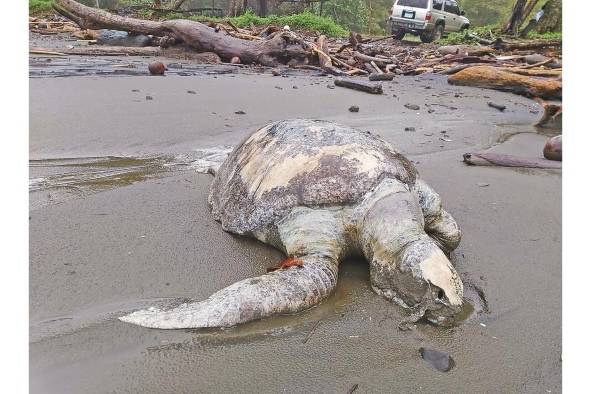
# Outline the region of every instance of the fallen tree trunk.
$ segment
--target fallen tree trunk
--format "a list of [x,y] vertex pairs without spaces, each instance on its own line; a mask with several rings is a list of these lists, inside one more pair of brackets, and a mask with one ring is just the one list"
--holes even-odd
[[533,78],[501,70],[497,68],[488,66],[474,66],[458,72],[448,77],[449,84],[479,87],[512,92],[518,94],[549,99],[554,99],[561,98],[562,89],[562,85],[561,81],[555,80],[546,80]]
[[562,46],[562,40],[539,40],[520,42],[511,42],[503,41],[500,37],[493,43],[493,47],[498,50],[523,50],[536,49],[548,47]]
[[467,153],[463,155],[464,162],[470,165],[483,166],[494,166],[515,167],[530,168],[553,169],[561,169],[563,165],[559,162],[540,158],[529,158],[510,155],[498,154],[490,152],[479,152],[475,153]]
[[383,94],[382,84],[377,84],[351,79],[338,78],[333,82],[337,86],[344,87],[361,91],[373,94]]
[[266,40],[245,40],[233,37],[199,22],[184,20],[150,21],[124,17],[111,14],[105,11],[85,6],[72,0],[55,0],[54,7],[59,13],[70,19],[84,29],[111,29],[160,36],[169,36],[191,48],[200,52],[213,52],[218,54],[222,60],[229,62],[233,57],[239,57],[243,64],[256,63],[268,66],[275,66],[279,64],[307,64],[311,55],[311,51],[307,44],[287,32],[278,33]]

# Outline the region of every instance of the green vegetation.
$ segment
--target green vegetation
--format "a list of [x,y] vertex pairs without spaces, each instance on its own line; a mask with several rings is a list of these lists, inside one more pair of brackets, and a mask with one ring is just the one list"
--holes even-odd
[[488,25],[486,26],[476,27],[460,32],[451,33],[442,39],[437,42],[443,45],[472,44],[477,42],[476,40],[469,38],[467,34],[472,33],[482,38],[487,39],[494,40],[500,32],[500,25]]
[[562,32],[555,32],[539,33],[534,31],[530,31],[527,36],[527,38],[534,39],[555,40],[562,40]]
[[53,0],[29,0],[29,13],[31,14],[42,13],[50,12],[52,9],[52,4]]
[[[315,15],[308,11],[301,12],[296,14],[280,16],[272,15],[265,17],[256,16],[250,9],[244,14],[236,17],[224,18],[220,18],[204,16],[190,16],[188,19],[204,22],[205,21],[222,22],[226,20],[230,21],[238,27],[248,27],[252,24],[256,26],[265,26],[271,24],[281,26],[287,25],[293,28],[297,28],[312,31],[317,31],[328,36],[335,37],[344,37],[349,34],[348,30],[337,24],[330,17],[322,17]],[[170,19],[183,18],[182,14],[168,14],[165,18]]]

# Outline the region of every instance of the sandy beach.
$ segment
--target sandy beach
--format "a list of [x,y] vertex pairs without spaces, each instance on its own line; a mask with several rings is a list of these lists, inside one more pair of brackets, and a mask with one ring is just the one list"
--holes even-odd
[[[540,107],[532,100],[507,93],[448,85],[444,76],[396,77],[393,82],[384,82],[384,95],[372,95],[332,86],[332,77],[291,75],[284,78],[265,73],[154,77],[136,76],[92,76],[30,79],[30,385],[33,393],[184,392],[344,393],[357,383],[357,393],[410,392],[479,393],[553,393],[561,391],[561,171],[467,166],[462,161],[462,154],[490,148],[497,152],[539,157],[546,137],[531,126],[540,115]],[[203,149],[234,146],[268,121],[300,117],[332,120],[380,135],[412,160],[423,178],[435,188],[463,230],[463,239],[452,258],[477,309],[464,323],[450,329],[423,324],[405,333],[396,326],[405,313],[370,290],[367,263],[356,259],[341,264],[338,291],[321,306],[294,316],[282,316],[224,330],[153,330],[125,324],[116,318],[133,310],[183,297],[202,299],[234,281],[261,274],[284,257],[263,243],[225,233],[209,214],[206,202],[211,175],[197,173],[191,163]],[[457,364],[449,373],[438,372],[420,358],[420,346],[448,352]],[[486,105],[489,100],[508,106],[504,113]],[[404,104],[419,104],[420,110],[409,110]],[[358,114],[347,111],[352,104],[360,107]]]

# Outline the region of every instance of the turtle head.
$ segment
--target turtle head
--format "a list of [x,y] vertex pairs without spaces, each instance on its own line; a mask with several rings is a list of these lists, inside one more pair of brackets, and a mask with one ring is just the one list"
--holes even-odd
[[406,248],[396,257],[395,261],[386,261],[380,262],[374,260],[371,277],[373,289],[391,301],[410,309],[416,321],[423,317],[433,324],[444,326],[453,325],[456,321],[456,316],[462,311],[463,301],[463,285],[455,269],[442,251],[432,244],[424,244],[419,242]]

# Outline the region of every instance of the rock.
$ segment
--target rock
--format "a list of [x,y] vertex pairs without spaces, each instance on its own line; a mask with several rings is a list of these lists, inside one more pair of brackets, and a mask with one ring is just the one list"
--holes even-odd
[[291,87],[294,89],[298,89],[298,86],[295,85]]
[[153,98],[152,96],[151,96],[146,96],[145,99],[149,101],[154,99]]
[[232,57],[231,62],[233,64],[240,64],[241,62],[240,58],[236,56],[234,57]]
[[192,90],[187,90],[187,93],[190,94],[196,94],[196,92]]
[[327,88],[332,89],[336,88],[335,87],[334,85],[327,85]]
[[548,58],[547,57],[540,54],[530,54],[532,55],[527,55],[523,58],[526,63],[529,64],[534,64],[542,62],[548,60]]
[[349,107],[349,111],[352,112],[359,112],[359,107],[357,105],[353,105]]
[[405,127],[405,129],[404,130],[409,132],[413,132],[415,131],[415,127]]
[[276,69],[272,69],[271,72],[273,76],[279,76],[281,75],[281,71],[280,70],[275,68]]
[[480,187],[486,187],[490,185],[489,183],[480,182],[476,184]]
[[143,47],[147,46],[151,43],[151,39],[147,35],[139,34],[131,34],[127,32],[123,31],[111,30],[107,29],[103,29],[99,31],[97,38],[97,44],[102,45],[116,46],[135,47]]
[[235,111],[235,114],[243,115],[247,113],[241,110],[237,110],[239,111]]
[[409,103],[406,104],[403,106],[411,110],[420,110],[420,106],[415,104],[407,104]]
[[441,372],[447,372],[451,370],[455,365],[453,358],[447,353],[422,347],[419,350],[421,357],[437,370]]
[[558,135],[547,140],[543,150],[543,154],[546,159],[558,161],[562,161],[562,135]]
[[138,92],[141,90],[137,89],[132,89],[132,92]]
[[279,90],[283,90],[283,88],[279,86],[275,86],[275,88]]
[[150,63],[149,62],[148,69],[151,75],[164,75],[164,74],[167,69],[165,65],[161,62],[159,61],[155,61]]

